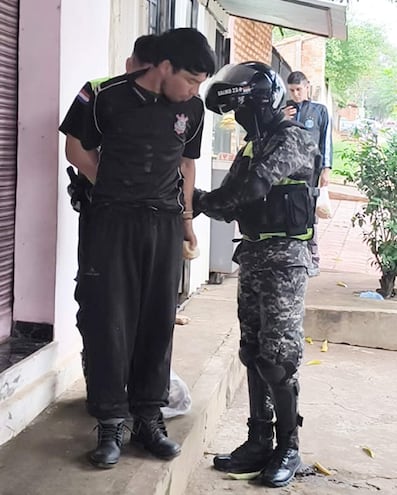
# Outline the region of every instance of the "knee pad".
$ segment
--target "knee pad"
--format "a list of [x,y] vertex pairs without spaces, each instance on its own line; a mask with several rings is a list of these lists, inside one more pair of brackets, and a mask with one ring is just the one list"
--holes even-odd
[[261,357],[258,357],[255,362],[255,366],[258,372],[262,379],[268,382],[271,386],[285,384],[294,374],[298,370],[292,361],[285,361],[281,364],[276,364],[271,361]]
[[256,345],[252,344],[241,343],[240,346],[239,353],[239,357],[242,364],[248,368],[254,368],[256,363],[258,351],[258,347]]

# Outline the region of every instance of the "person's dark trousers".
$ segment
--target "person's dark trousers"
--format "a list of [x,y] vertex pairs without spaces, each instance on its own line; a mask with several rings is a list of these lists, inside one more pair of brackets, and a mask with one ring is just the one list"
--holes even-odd
[[80,307],[78,315],[78,326],[83,337],[87,361],[87,405],[89,413],[100,420],[112,418],[126,418],[132,410],[159,410],[159,407],[167,405],[173,329],[182,254],[183,228],[181,216],[152,209],[110,204],[93,204],[90,213],[89,240],[89,251],[83,261],[76,291],[76,299]]
[[[89,226],[90,222],[91,202],[86,198],[82,198],[80,201],[80,209],[78,223],[78,243],[77,256],[78,268],[76,278],[76,283],[78,280],[80,269],[83,265],[84,261],[83,261],[89,250]],[[83,374],[86,380],[87,377],[86,364],[86,354],[84,346],[81,352]],[[76,296],[77,290],[74,296],[78,303]],[[77,320],[79,317],[79,311],[78,309]]]
[[77,253],[78,259],[78,270],[83,264],[84,258],[87,254],[89,250],[89,229],[90,221],[91,203],[87,200],[81,203],[78,224],[78,249]]

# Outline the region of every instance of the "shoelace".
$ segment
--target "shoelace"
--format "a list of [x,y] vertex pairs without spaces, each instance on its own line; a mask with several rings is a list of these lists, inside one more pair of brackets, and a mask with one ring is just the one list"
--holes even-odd
[[123,441],[124,428],[126,427],[123,422],[116,424],[110,424],[98,423],[94,429],[94,430],[98,430],[98,443],[106,442],[115,440],[118,445],[121,446]]
[[137,427],[133,426],[133,434],[139,435],[141,429],[144,428],[145,434],[149,435],[153,440],[157,440],[163,436],[167,436],[166,427],[162,415],[151,418],[150,419],[140,420]]

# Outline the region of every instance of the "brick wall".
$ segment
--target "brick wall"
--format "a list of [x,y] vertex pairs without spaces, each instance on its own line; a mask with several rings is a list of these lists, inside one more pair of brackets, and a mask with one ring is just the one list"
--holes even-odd
[[338,110],[339,117],[351,121],[355,120],[359,118],[359,108],[355,105],[349,105],[345,108],[342,108]]
[[238,18],[234,18],[232,22],[232,30],[231,63],[238,63],[250,60],[260,61],[269,64],[271,63],[272,43],[272,31],[273,27],[270,25],[250,20]]
[[325,84],[325,57],[326,39],[322,37],[310,35],[299,35],[284,40],[274,45],[276,48],[291,67],[292,71],[299,70],[304,72],[311,84],[311,96],[313,100],[325,103],[327,98]]

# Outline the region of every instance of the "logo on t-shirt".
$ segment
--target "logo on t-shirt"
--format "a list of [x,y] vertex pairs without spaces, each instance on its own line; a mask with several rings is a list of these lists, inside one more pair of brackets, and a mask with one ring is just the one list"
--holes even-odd
[[311,118],[307,118],[304,123],[305,128],[308,129],[312,129],[314,126],[314,120]]
[[176,134],[180,135],[182,134],[186,131],[187,123],[189,119],[188,117],[183,114],[176,114],[176,121],[174,124],[174,129],[176,133]]

